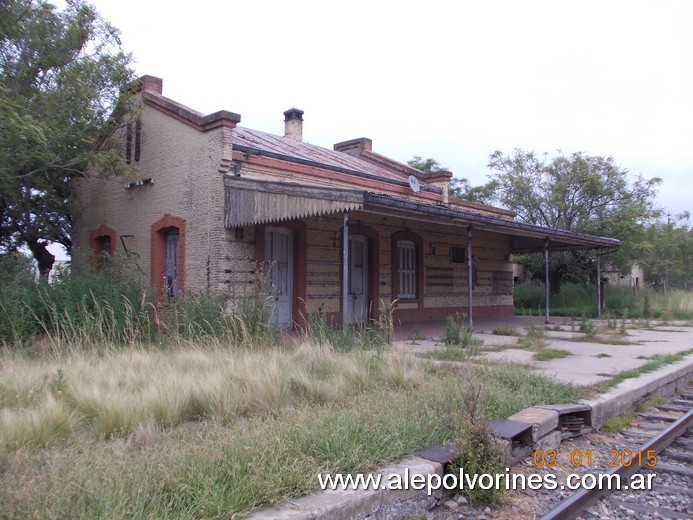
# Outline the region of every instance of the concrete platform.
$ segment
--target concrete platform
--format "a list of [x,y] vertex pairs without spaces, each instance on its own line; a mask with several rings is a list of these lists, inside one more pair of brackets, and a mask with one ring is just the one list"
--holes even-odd
[[[475,336],[483,339],[486,347],[502,348],[506,344],[510,348],[482,353],[487,360],[505,360],[529,365],[560,380],[579,385],[588,385],[608,378],[605,374],[614,375],[619,372],[644,365],[648,361],[644,356],[680,352],[693,349],[693,328],[679,327],[657,331],[645,330],[629,331],[639,344],[629,345],[602,344],[590,341],[569,341],[577,335],[562,333],[555,338],[547,337],[548,348],[561,349],[571,352],[572,356],[546,361],[534,361],[534,351],[512,348],[518,337],[492,335],[492,329],[502,326],[521,328],[518,324],[527,323],[526,318],[511,320],[489,320],[475,327]],[[581,404],[550,406],[526,409],[514,415],[531,434],[534,445],[524,448],[529,455],[534,448],[554,449],[561,443],[561,434],[556,428],[561,411],[589,409],[590,421],[586,425],[599,429],[606,418],[629,412],[637,403],[657,394],[670,394],[683,388],[693,376],[693,356],[688,356],[685,360],[634,379],[628,379],[607,392]],[[274,519],[305,520],[319,518],[342,520],[361,518],[403,519],[423,514],[434,505],[439,494],[430,495],[420,491],[388,491],[381,489],[361,489],[349,491],[327,491],[287,502],[283,507],[256,512],[249,517],[257,520]],[[411,340],[411,332],[399,328],[394,348],[418,352],[425,352],[444,348],[441,338],[444,332],[444,324],[429,324],[424,327],[416,327],[415,339]],[[397,474],[408,480],[413,475],[442,477],[443,465],[437,461],[416,457],[381,469],[383,475]],[[500,419],[503,424],[514,420]]]
[[[648,362],[647,358],[657,354],[671,354],[693,349],[693,327],[665,325],[654,330],[644,329],[628,329],[626,336],[604,336],[606,340],[627,341],[634,344],[607,344],[586,338],[585,334],[575,332],[546,330],[547,348],[569,351],[571,356],[545,361],[537,361],[533,359],[534,352],[512,347],[519,341],[517,336],[501,336],[492,334],[493,330],[500,327],[511,327],[524,333],[527,326],[543,326],[543,318],[516,316],[502,319],[480,320],[474,323],[475,337],[483,341],[482,356],[490,361],[508,361],[532,366],[537,370],[560,381],[581,386],[587,386],[607,380],[616,373],[641,367]],[[418,353],[428,352],[444,348],[442,340],[445,330],[444,323],[432,323],[424,325],[398,328],[394,347]],[[569,328],[567,318],[557,318],[556,323]],[[413,341],[409,338],[413,331],[426,338]],[[483,353],[483,347],[494,347],[493,351]]]

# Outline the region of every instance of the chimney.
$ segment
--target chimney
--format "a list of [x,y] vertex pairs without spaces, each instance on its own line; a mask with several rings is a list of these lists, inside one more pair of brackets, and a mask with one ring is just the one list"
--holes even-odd
[[143,75],[139,80],[139,87],[138,91],[142,91],[153,92],[158,94],[162,94],[163,79],[157,77],[149,75]]
[[333,147],[334,150],[355,156],[361,155],[363,151],[372,152],[372,140],[368,138],[358,138],[352,140],[336,143]]
[[302,127],[304,111],[296,108],[291,108],[284,112],[285,120],[285,137],[300,142],[302,141]]

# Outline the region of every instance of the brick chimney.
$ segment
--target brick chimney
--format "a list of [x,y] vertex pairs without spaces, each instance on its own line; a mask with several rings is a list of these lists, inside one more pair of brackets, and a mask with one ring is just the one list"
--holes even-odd
[[302,128],[304,111],[296,108],[291,108],[284,112],[285,120],[285,137],[300,142],[302,141]]
[[350,155],[359,156],[365,151],[370,152],[372,151],[372,140],[368,138],[359,138],[351,140],[337,143],[333,147],[335,151],[342,152]]
[[149,75],[143,75],[139,80],[139,87],[138,91],[153,92],[157,94],[162,94],[163,80],[157,77]]

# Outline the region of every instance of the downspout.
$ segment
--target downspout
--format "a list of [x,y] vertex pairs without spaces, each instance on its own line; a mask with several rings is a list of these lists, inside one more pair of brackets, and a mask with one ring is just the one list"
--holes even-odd
[[467,253],[468,279],[468,326],[471,332],[473,329],[473,273],[472,250],[472,227],[471,225],[467,227],[468,232]]
[[549,241],[548,237],[547,237],[544,244],[545,246],[544,250],[545,256],[545,297],[546,315],[545,324],[550,324],[549,300],[550,298],[549,275],[549,253],[548,249]]
[[343,216],[343,249],[342,254],[343,258],[342,262],[343,268],[342,307],[342,312],[343,330],[346,331],[349,325],[348,306],[349,271],[348,258],[349,241],[348,230],[348,214],[346,211]]

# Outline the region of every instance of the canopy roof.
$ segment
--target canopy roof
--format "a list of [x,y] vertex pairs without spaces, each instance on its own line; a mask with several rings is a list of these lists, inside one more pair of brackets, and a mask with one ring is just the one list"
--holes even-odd
[[359,210],[367,213],[391,215],[441,225],[478,229],[510,236],[510,253],[520,253],[542,250],[548,245],[548,250],[613,249],[620,247],[619,240],[524,223],[507,218],[492,216],[454,207],[410,200],[362,190],[326,187],[225,176],[225,224],[227,228],[249,225],[271,223]]

